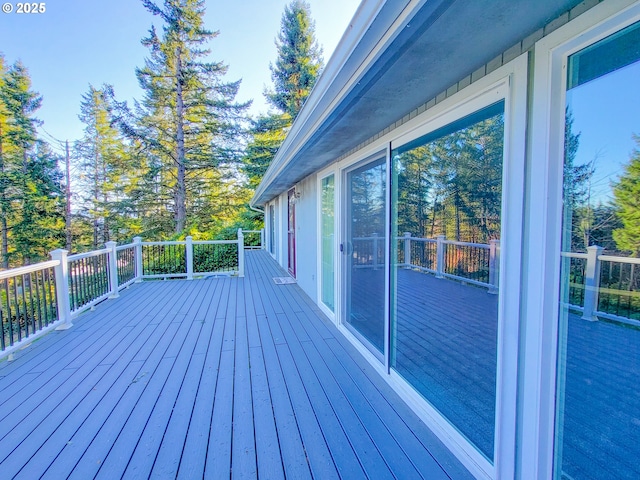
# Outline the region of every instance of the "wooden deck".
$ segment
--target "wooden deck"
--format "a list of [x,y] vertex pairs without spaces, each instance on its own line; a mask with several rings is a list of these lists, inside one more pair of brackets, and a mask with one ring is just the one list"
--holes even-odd
[[319,478],[398,478],[459,479],[472,478],[296,285],[275,285],[271,278],[285,274],[265,252],[247,252],[247,277],[185,281],[147,282],[135,285],[76,320],[72,329],[49,334],[17,354],[15,361],[0,363],[0,478],[48,479],[133,478]]

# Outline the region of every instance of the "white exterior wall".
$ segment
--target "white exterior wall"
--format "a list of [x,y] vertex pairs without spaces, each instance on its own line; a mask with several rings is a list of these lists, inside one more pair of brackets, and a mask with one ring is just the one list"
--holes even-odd
[[[317,194],[316,175],[313,174],[294,186],[300,197],[296,204],[296,265],[297,269],[296,276],[297,282],[307,295],[317,302],[317,275],[316,271],[317,253]],[[275,259],[283,269],[288,270],[288,191],[284,191],[279,197],[267,203],[265,209],[265,235],[269,238],[270,226],[268,218],[270,205],[275,205]]]
[[316,174],[306,178],[296,185],[296,191],[301,194],[299,201],[296,206],[296,221],[297,283],[312,300],[317,301],[317,274],[316,270],[317,262],[317,195]]

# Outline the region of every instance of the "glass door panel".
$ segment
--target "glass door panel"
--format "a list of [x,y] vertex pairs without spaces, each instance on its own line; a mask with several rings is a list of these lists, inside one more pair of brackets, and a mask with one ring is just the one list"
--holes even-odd
[[569,57],[565,113],[565,136],[562,245],[556,407],[555,475],[557,479],[623,479],[640,478],[640,285],[640,118],[640,24],[635,24],[578,52]]
[[345,310],[345,324],[375,352],[384,353],[385,315],[385,235],[386,213],[386,159],[382,158],[346,173],[346,221],[345,242],[340,246],[346,259],[345,278],[346,287]]
[[498,304],[500,289],[498,284],[499,244],[502,227],[502,184],[504,133],[504,102],[501,101],[397,148],[392,153],[393,184],[391,280],[392,321],[391,338],[391,367],[435,408],[487,458],[493,461],[494,451],[498,326]]
[[332,311],[334,311],[334,232],[334,174],[322,179],[321,192],[321,301],[325,305]]

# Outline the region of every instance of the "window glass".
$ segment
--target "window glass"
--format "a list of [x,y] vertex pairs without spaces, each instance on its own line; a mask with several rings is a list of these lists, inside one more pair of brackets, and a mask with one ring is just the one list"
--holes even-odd
[[565,150],[564,167],[561,293],[559,332],[555,478],[588,479],[621,479],[640,478],[640,287],[640,140],[640,24],[635,24],[569,57],[565,114]]
[[342,249],[346,257],[345,280],[345,324],[378,356],[385,353],[385,235],[386,213],[386,158],[380,158],[346,174],[346,236]]
[[322,180],[321,193],[321,275],[321,282],[322,302],[332,311],[334,311],[334,231],[335,227],[334,218],[334,176],[330,175]]
[[499,243],[501,228],[502,179],[504,131],[504,102],[501,101],[394,150],[392,160],[393,175],[392,230],[392,315],[391,366],[489,459],[493,460],[496,390],[496,356],[497,352]]

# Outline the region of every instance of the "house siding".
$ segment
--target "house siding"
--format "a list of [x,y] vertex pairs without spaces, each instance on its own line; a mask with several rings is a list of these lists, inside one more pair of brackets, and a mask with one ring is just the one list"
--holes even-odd
[[[591,16],[608,7],[612,10],[626,6],[624,1],[587,0],[549,22],[470,74],[462,78],[345,154],[322,168],[322,172],[333,171],[336,176],[336,236],[344,235],[344,219],[340,215],[345,209],[341,195],[341,177],[349,166],[384,150],[409,132],[426,126],[472,92],[479,89],[517,64],[518,72],[527,74],[515,81],[520,83],[519,92],[523,92],[516,114],[524,116],[518,123],[510,124],[517,133],[523,156],[520,161],[507,153],[506,164],[513,162],[523,169],[523,178],[519,178],[520,191],[509,197],[509,206],[518,205],[523,210],[504,222],[524,236],[520,254],[510,256],[508,268],[514,272],[514,265],[525,270],[522,277],[511,278],[513,286],[519,284],[518,280],[528,275],[536,250],[532,245],[545,243],[554,233],[531,228],[532,212],[541,207],[530,199],[533,192],[549,186],[549,178],[543,186],[540,178],[533,179],[532,170],[549,152],[532,153],[532,129],[538,128],[539,119],[533,118],[535,111],[546,101],[537,91],[541,82],[536,76],[541,69],[539,58],[536,65],[536,56],[545,52],[544,43],[567,31],[593,28]],[[539,346],[536,328],[549,320],[534,318],[531,290],[541,290],[548,278],[541,279],[541,273],[530,287],[522,290],[520,295],[510,295],[510,302],[520,302],[508,318],[518,318],[504,335],[511,339],[510,361],[505,363],[502,355],[501,375],[510,374],[513,380],[509,385],[516,400],[506,397],[498,418],[513,417],[513,421],[498,421],[496,457],[490,467],[473,468],[474,457],[469,461],[462,459],[468,452],[456,449],[455,442],[445,442],[478,478],[548,478],[552,470],[555,403],[555,344],[545,337],[546,345]],[[303,194],[296,207],[297,281],[303,290],[318,304],[318,214],[318,174],[312,174],[296,184],[296,189]],[[394,377],[392,368],[388,369],[367,352],[365,348],[360,348],[361,353],[380,369],[380,373],[423,418],[422,399],[415,400],[403,379]],[[279,197],[283,210],[284,227],[278,240],[282,253],[279,262],[287,268],[286,191]],[[344,291],[336,291],[336,323],[343,327],[344,320],[340,311],[345,302]],[[424,420],[442,440],[450,434],[447,430],[438,430],[439,424]],[[543,350],[551,361],[535,357]],[[356,345],[359,341],[343,329],[346,336]],[[505,83],[514,84],[514,77],[504,75]],[[540,398],[549,403],[540,406]],[[509,96],[507,104],[513,103],[513,98]],[[515,116],[512,109],[507,115]]]

